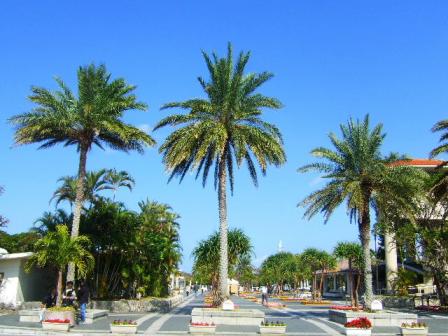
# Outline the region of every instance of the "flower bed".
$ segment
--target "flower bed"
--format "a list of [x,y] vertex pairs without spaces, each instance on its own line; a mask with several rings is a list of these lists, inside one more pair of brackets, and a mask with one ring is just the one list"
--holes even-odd
[[192,334],[214,334],[216,329],[216,325],[212,322],[213,323],[199,322],[190,322],[189,327],[189,332]]
[[47,308],[44,312],[44,316],[43,317],[44,321],[53,320],[69,320],[70,327],[75,325],[75,311],[73,307],[53,307],[48,309]]
[[283,303],[273,302],[269,302],[265,304],[264,305],[264,306],[272,308],[286,308],[286,305],[282,304]]
[[278,321],[274,322],[262,322],[260,326],[260,334],[285,334],[286,332],[286,323]]
[[345,311],[361,311],[364,309],[361,307],[346,306],[338,305],[334,305],[336,306],[332,306],[328,309],[340,310]]
[[47,319],[42,322],[42,326],[44,330],[67,331],[69,331],[70,325],[70,320],[68,319]]
[[448,312],[448,306],[438,306],[434,305],[432,306],[423,305],[415,307],[415,309],[423,311],[436,312],[441,312],[445,313]]
[[299,302],[305,305],[330,305],[331,303],[330,301],[322,300],[303,300]]
[[345,334],[347,335],[358,336],[371,335],[372,324],[370,320],[368,318],[364,317],[360,317],[344,324],[345,330]]
[[111,323],[110,328],[112,333],[127,334],[136,334],[137,332],[137,323],[136,321],[128,320],[115,320]]
[[408,336],[427,335],[428,333],[428,329],[426,324],[424,323],[419,322],[416,322],[412,323],[403,323],[400,328],[401,334],[402,335]]

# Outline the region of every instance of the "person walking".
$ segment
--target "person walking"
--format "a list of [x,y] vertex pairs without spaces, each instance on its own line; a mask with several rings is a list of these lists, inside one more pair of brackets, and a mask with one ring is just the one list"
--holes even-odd
[[89,299],[89,289],[85,281],[81,280],[79,285],[78,292],[78,300],[80,307],[80,319],[82,323],[84,323],[86,318],[86,309]]
[[268,303],[268,290],[267,286],[263,286],[261,290],[262,294],[262,305],[267,305]]

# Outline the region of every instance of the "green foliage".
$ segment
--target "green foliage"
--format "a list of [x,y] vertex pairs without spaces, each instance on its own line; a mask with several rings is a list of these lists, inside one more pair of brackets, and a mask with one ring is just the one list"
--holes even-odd
[[293,287],[299,282],[309,277],[310,275],[309,267],[305,263],[301,255],[297,255],[287,252],[281,252],[270,256],[262,262],[260,273],[260,277],[263,283],[268,284],[277,284],[281,287],[287,283]]
[[[392,161],[396,159],[396,154],[389,157],[382,157],[381,148],[385,135],[380,124],[371,129],[368,114],[363,121],[354,121],[350,119],[347,125],[340,125],[342,138],[338,138],[335,134],[331,133],[329,137],[334,149],[319,147],[311,151],[313,156],[323,159],[323,161],[310,164],[299,169],[300,172],[316,171],[323,174],[323,178],[328,180],[327,184],[304,199],[299,205],[306,207],[305,216],[310,218],[319,213],[323,214],[326,222],[337,208],[345,200],[351,220],[357,219],[363,251],[370,251],[370,208],[372,204],[377,213],[390,219],[394,217],[404,216],[412,220],[419,210],[415,203],[418,195],[423,189],[425,173],[421,170],[411,167],[394,165]],[[372,298],[371,254],[366,252],[364,256],[364,281],[367,304]]]
[[82,235],[71,239],[67,225],[57,225],[55,232],[50,232],[45,236],[36,241],[34,248],[35,253],[31,256],[26,265],[25,269],[29,272],[34,265],[40,267],[44,267],[50,265],[54,266],[61,271],[72,261],[77,267],[79,276],[84,277],[87,273],[93,269],[94,263],[94,259],[88,250],[90,243],[90,241],[88,237]]
[[417,274],[411,271],[401,268],[400,268],[397,273],[397,277],[394,283],[393,282],[393,287],[394,291],[400,295],[407,296],[408,294],[408,287],[411,286],[415,285],[418,283],[418,279]]
[[37,240],[41,238],[41,236],[39,233],[31,231],[32,232],[25,232],[14,234],[9,234],[3,231],[0,231],[0,246],[5,249],[10,253],[30,252],[34,251],[34,245]]
[[[218,269],[220,248],[219,237],[219,233],[215,232],[205,240],[200,241],[193,251],[192,255],[194,259],[193,272],[195,280],[199,280],[200,283],[211,283],[216,291],[218,284]],[[231,229],[228,233],[228,239],[229,245],[228,257],[229,261],[228,265],[230,274],[236,274],[236,267],[243,261],[247,263],[253,252],[253,248],[251,244],[250,239],[241,229]]]
[[436,132],[442,132],[442,134],[439,141],[441,144],[437,147],[432,150],[430,154],[431,157],[434,157],[444,153],[448,153],[448,120],[441,120],[435,124],[431,130],[435,133]]
[[351,242],[338,242],[334,249],[333,253],[335,257],[341,260],[345,259],[348,260],[351,266],[361,272],[363,268],[363,263],[364,261],[362,247],[359,243]]
[[280,165],[285,162],[285,156],[281,134],[275,126],[260,119],[263,108],[279,109],[282,105],[277,99],[265,96],[255,92],[259,87],[274,76],[268,72],[244,74],[251,53],[240,52],[234,65],[232,46],[229,43],[227,57],[221,58],[213,52],[211,56],[203,52],[203,56],[209,72],[210,79],[198,78],[199,82],[207,97],[206,99],[193,99],[182,102],[166,103],[161,109],[179,108],[189,111],[189,113],[172,115],[162,120],[156,125],[155,130],[168,125],[175,126],[182,126],[171,134],[160,147],[160,151],[163,155],[164,164],[172,173],[171,177],[178,176],[182,180],[189,170],[197,170],[197,178],[201,173],[204,186],[210,169],[215,162],[215,186],[218,178],[216,170],[222,160],[226,162],[231,189],[233,190],[234,162],[239,166],[245,161],[254,183],[257,184],[257,174],[254,162],[256,160],[264,175],[268,164]]

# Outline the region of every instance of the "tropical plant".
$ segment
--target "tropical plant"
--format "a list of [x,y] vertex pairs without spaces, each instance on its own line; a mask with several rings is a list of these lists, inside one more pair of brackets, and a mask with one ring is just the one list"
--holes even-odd
[[115,169],[111,169],[107,171],[105,178],[105,183],[107,184],[106,189],[109,189],[113,191],[113,200],[115,200],[116,194],[119,188],[127,188],[131,192],[135,184],[135,180],[130,176],[128,172],[124,171],[118,171]]
[[[348,266],[350,289],[351,307],[358,307],[359,303],[358,297],[358,293],[360,281],[360,274],[363,269],[363,252],[362,247],[360,244],[353,242],[339,242],[335,247],[333,252],[334,256],[340,260],[344,260],[344,259],[348,261]],[[354,269],[356,272],[356,281],[355,278]]]
[[277,127],[262,120],[261,116],[263,108],[279,109],[282,104],[275,98],[267,97],[255,92],[259,87],[274,76],[266,71],[259,74],[244,74],[251,53],[241,52],[234,63],[231,43],[229,43],[226,57],[221,58],[216,54],[209,55],[203,51],[203,56],[209,72],[210,80],[199,77],[199,82],[207,97],[203,99],[191,99],[186,101],[165,104],[161,109],[178,108],[188,110],[189,114],[176,114],[165,118],[156,125],[155,130],[167,126],[182,126],[169,135],[160,148],[165,166],[171,173],[171,178],[178,177],[182,180],[189,170],[197,170],[196,179],[202,172],[202,181],[205,186],[210,169],[214,164],[214,180],[218,193],[220,228],[221,255],[219,263],[220,271],[221,300],[228,295],[227,279],[228,275],[227,181],[229,181],[231,193],[233,192],[234,180],[234,163],[239,167],[245,160],[254,184],[257,185],[257,172],[255,162],[257,162],[264,175],[269,164],[279,166],[286,161],[281,135]]
[[[127,152],[133,150],[143,152],[145,145],[154,145],[155,141],[147,134],[138,128],[128,124],[122,120],[123,114],[129,110],[146,110],[146,104],[137,101],[137,97],[133,93],[136,87],[128,84],[121,78],[112,80],[104,65],[96,66],[92,64],[78,68],[78,98],[61,79],[55,78],[60,90],[55,92],[39,87],[32,87],[32,93],[29,98],[37,106],[30,112],[12,117],[9,121],[16,126],[15,142],[22,145],[26,144],[41,143],[40,149],[48,148],[61,143],[66,146],[75,145],[79,154],[79,163],[74,212],[71,236],[75,238],[79,233],[79,226],[82,206],[85,198],[84,191],[84,185],[86,170],[87,155],[94,145],[103,149],[106,144],[113,149]],[[74,279],[74,269],[72,263],[67,276],[70,281]]]
[[[212,287],[213,305],[219,305],[221,301],[221,294],[219,286],[219,281],[220,271],[217,266],[220,260],[220,234],[216,231],[205,240],[200,241],[193,251],[192,255],[194,259],[193,270],[195,277],[200,279],[202,283],[211,283]],[[241,229],[231,229],[228,233],[229,250],[228,259],[228,268],[227,273],[234,273],[234,269],[242,259],[250,258],[253,252],[252,246],[249,238]]]
[[370,252],[371,204],[385,214],[392,214],[392,209],[400,210],[399,214],[405,214],[412,220],[416,213],[415,202],[412,202],[413,192],[419,188],[422,174],[421,170],[406,166],[390,165],[381,154],[381,148],[385,136],[382,131],[381,123],[371,129],[368,114],[363,121],[355,121],[350,119],[347,125],[340,125],[342,135],[341,139],[331,132],[329,136],[334,150],[322,147],[317,148],[312,151],[312,155],[324,159],[324,162],[313,163],[300,168],[300,172],[316,171],[324,174],[323,178],[329,181],[323,188],[314,192],[304,199],[299,205],[306,207],[305,217],[310,218],[319,213],[323,212],[326,222],[330,218],[336,208],[345,200],[351,220],[357,220],[363,250],[364,262],[363,274],[365,293],[365,303],[369,306],[373,298],[371,256]]
[[442,134],[439,140],[441,144],[435,148],[430,152],[430,157],[435,157],[441,154],[445,154],[448,153],[448,120],[441,120],[434,125],[431,130],[433,132],[442,132]]
[[[323,286],[327,272],[335,268],[336,266],[336,259],[332,255],[325,251],[314,248],[309,248],[304,250],[301,256],[304,262],[309,265],[309,267],[313,275],[313,290],[312,294],[314,299],[321,299],[323,292]],[[320,272],[320,280],[318,284],[318,275]]]
[[[54,213],[50,212],[44,212],[42,216],[37,219],[34,223],[34,227],[30,230],[37,232],[43,236],[47,233],[56,231],[57,224],[66,223],[72,223],[72,214],[68,214],[64,209],[56,209]],[[70,229],[70,224],[68,226]]]
[[55,231],[49,233],[35,243],[35,252],[26,263],[26,269],[29,273],[33,266],[43,267],[49,265],[55,266],[58,270],[57,289],[57,306],[60,306],[62,301],[62,292],[63,270],[71,261],[77,268],[78,275],[84,277],[89,271],[93,269],[94,263],[93,256],[89,253],[87,249],[91,241],[87,237],[82,235],[72,238],[66,225],[57,225]]

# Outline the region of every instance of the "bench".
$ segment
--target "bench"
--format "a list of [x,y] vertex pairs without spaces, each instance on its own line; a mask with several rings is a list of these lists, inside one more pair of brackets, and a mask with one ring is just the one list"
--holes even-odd
[[91,324],[96,320],[100,318],[107,317],[108,315],[108,310],[91,309],[87,309],[86,314],[85,323],[87,324]]
[[[38,323],[41,322],[41,314],[42,310],[40,309],[28,309],[26,310],[20,310],[19,313],[19,321],[22,322],[34,322]],[[87,309],[85,323],[87,324],[91,324],[96,320],[100,318],[107,317],[108,315],[108,311],[106,310],[92,309]]]
[[19,310],[19,321],[22,322],[35,322],[39,323],[40,322],[42,309],[28,309],[24,310]]

